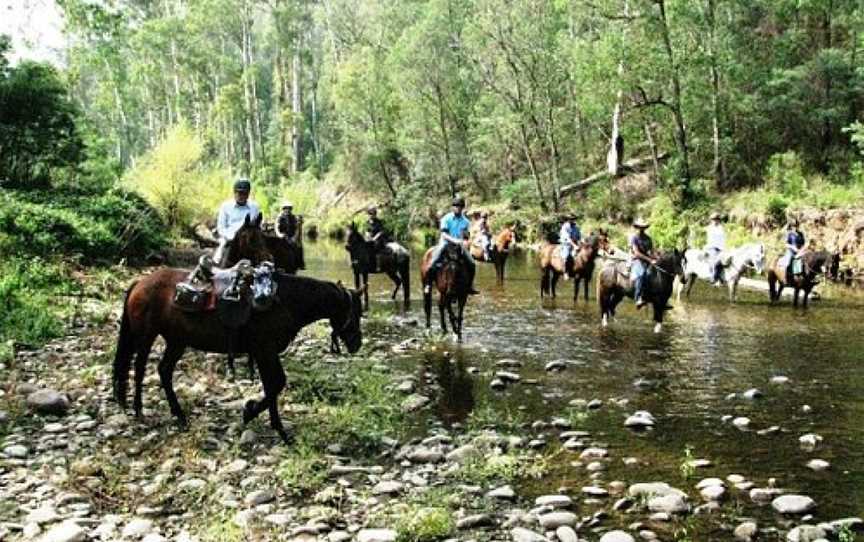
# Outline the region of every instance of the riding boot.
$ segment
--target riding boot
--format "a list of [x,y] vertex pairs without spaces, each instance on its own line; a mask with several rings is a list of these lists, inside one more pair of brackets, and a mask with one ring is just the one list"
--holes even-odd
[[637,310],[646,304],[646,302],[642,297],[643,293],[643,283],[644,277],[640,277],[635,279],[634,286],[634,298],[636,305]]
[[468,278],[468,295],[477,295],[480,293],[474,286],[474,280],[476,273],[476,265],[473,261],[466,259],[467,270]]

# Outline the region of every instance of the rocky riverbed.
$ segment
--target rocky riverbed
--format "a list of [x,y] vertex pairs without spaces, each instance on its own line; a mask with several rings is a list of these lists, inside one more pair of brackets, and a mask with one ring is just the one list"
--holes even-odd
[[[499,358],[492,363],[471,364],[471,356],[450,351],[453,345],[419,329],[413,316],[388,316],[378,313],[366,322],[366,346],[352,359],[327,355],[326,327],[310,327],[283,357],[291,388],[283,394],[281,409],[297,435],[293,446],[283,446],[262,419],[244,427],[239,418],[244,401],[259,394],[259,383],[227,378],[222,356],[189,353],[181,362],[174,381],[183,406],[191,413],[188,431],[175,428],[153,367],[160,352],[154,352],[145,382],[145,416],[140,420],[120,411],[110,397],[110,367],[115,329],[111,323],[78,327],[70,335],[35,351],[21,351],[3,372],[0,420],[0,539],[53,541],[112,540],[312,540],[377,542],[449,539],[534,541],[733,540],[851,540],[864,523],[855,517],[825,517],[805,486],[788,487],[783,479],[727,469],[686,449],[680,458],[646,453],[645,438],[671,420],[637,407],[626,396],[597,397],[587,388],[583,397],[559,397],[554,385],[576,367],[571,360]],[[797,434],[783,427],[782,438],[795,440],[809,469],[829,473],[833,466],[818,454],[832,445],[816,433]],[[542,395],[557,414],[536,418],[529,408],[503,408],[498,399],[526,393]],[[769,382],[758,382],[727,400],[754,402],[790,383],[780,374]],[[730,417],[719,422],[749,433],[750,420]],[[657,383],[645,378],[632,382],[633,389],[651,394]],[[782,428],[758,427],[768,439]],[[614,434],[603,429],[603,424],[615,424]]]

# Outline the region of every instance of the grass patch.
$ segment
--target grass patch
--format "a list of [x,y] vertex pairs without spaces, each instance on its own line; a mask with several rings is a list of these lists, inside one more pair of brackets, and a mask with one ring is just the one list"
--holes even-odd
[[316,492],[326,483],[328,464],[321,454],[306,442],[298,442],[297,444],[284,452],[277,470],[277,476],[282,480],[284,489],[290,494],[296,496],[304,496]]
[[417,508],[410,508],[399,516],[395,522],[398,542],[429,542],[446,538],[452,535],[455,531],[455,523],[451,513],[447,510],[439,507]]
[[243,530],[234,523],[230,515],[226,512],[211,514],[207,514],[208,522],[201,526],[198,533],[199,538],[203,542],[239,542],[245,539]]

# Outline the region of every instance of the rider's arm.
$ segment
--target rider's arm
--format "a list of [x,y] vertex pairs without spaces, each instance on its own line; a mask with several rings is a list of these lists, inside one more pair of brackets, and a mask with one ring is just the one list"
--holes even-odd
[[228,214],[224,204],[220,207],[217,219],[217,233],[220,238],[228,238],[228,229],[230,226]]

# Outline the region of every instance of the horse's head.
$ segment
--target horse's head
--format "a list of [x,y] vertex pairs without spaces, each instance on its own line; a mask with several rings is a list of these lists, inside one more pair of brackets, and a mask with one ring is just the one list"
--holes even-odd
[[749,254],[750,260],[756,272],[760,275],[764,273],[766,265],[766,251],[763,243],[755,243]]
[[445,264],[457,264],[461,262],[462,258],[462,249],[459,244],[451,243],[447,243],[444,248],[442,257]]
[[339,341],[344,342],[349,353],[356,353],[362,345],[362,331],[360,322],[362,311],[361,291],[346,289],[340,282],[336,285],[344,299],[344,303],[340,308],[337,315],[330,319],[332,331],[331,336],[331,352],[340,353]]
[[345,249],[353,254],[353,250],[362,245],[363,241],[363,237],[355,222],[350,222],[345,231],[346,239],[346,244]]
[[273,259],[267,249],[266,244],[261,226],[263,219],[263,215],[259,213],[255,219],[250,219],[249,214],[245,217],[243,225],[239,228],[235,234],[232,246],[232,256],[237,255],[229,259],[235,261],[242,259],[248,259],[254,264]]
[[667,270],[673,275],[677,275],[683,281],[685,277],[686,257],[685,252],[675,248],[669,255],[670,269]]
[[508,225],[499,233],[497,241],[497,249],[501,252],[508,251],[511,245],[516,242],[516,235],[514,229]]

